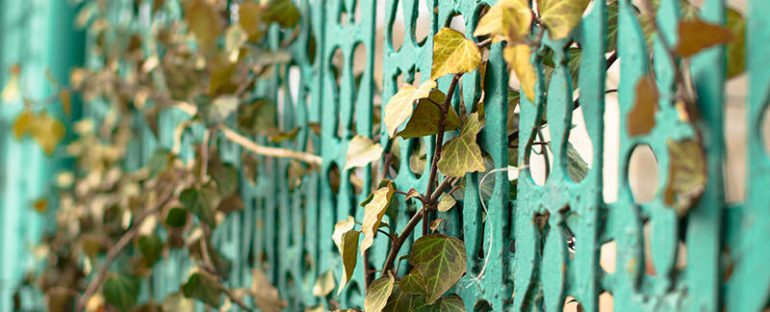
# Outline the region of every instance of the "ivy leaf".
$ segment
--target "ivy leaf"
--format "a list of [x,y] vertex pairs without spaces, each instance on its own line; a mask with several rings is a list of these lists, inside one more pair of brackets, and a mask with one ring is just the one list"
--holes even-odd
[[242,197],[239,193],[235,193],[221,201],[216,210],[221,212],[227,214],[237,211],[242,211],[245,207]]
[[438,164],[438,168],[443,174],[453,177],[464,177],[467,173],[483,171],[485,169],[483,158],[480,147],[476,142],[476,138],[483,126],[483,122],[479,117],[479,113],[477,112],[470,115],[462,129],[460,135],[447,142]]
[[279,312],[288,305],[286,302],[280,298],[278,290],[272,285],[263,272],[255,268],[252,272],[252,284],[251,291],[254,296],[254,300],[258,308],[263,312]]
[[681,217],[685,215],[693,205],[697,202],[704,191],[707,181],[707,172],[705,154],[704,148],[698,140],[691,138],[677,141],[670,140],[667,142],[669,155],[669,162],[667,182],[664,192],[664,203],[668,206],[674,208],[677,214]]
[[415,270],[409,273],[402,278],[399,282],[399,286],[400,290],[409,294],[415,294],[419,295],[424,296],[425,283],[424,278],[419,272]]
[[158,235],[152,234],[154,235],[142,235],[138,240],[138,246],[144,260],[144,263],[149,267],[156,263],[161,257],[163,249],[163,243]]
[[531,51],[528,44],[519,44],[511,46],[507,46],[504,51],[504,58],[508,64],[509,68],[514,72],[521,85],[521,88],[530,102],[534,102],[535,94],[536,75],[535,70],[530,60],[531,58]]
[[269,139],[271,143],[281,143],[287,141],[294,140],[297,136],[299,134],[300,128],[295,128],[289,131],[280,132],[276,134],[269,136]]
[[333,272],[330,270],[319,276],[313,288],[313,295],[319,297],[324,297],[332,292],[335,287],[335,282]]
[[732,8],[728,8],[727,13],[727,21],[726,26],[732,32],[733,40],[728,43],[726,52],[727,66],[727,78],[733,78],[738,76],[745,71],[746,53],[745,54],[746,40],[746,20],[741,14],[741,13]]
[[287,28],[296,26],[301,18],[301,13],[291,0],[270,0],[265,11],[265,20],[269,22],[276,22],[282,27]]
[[697,18],[680,21],[678,25],[678,35],[679,41],[674,51],[680,56],[686,58],[690,57],[704,50],[717,45],[727,43],[731,41],[733,36],[730,30],[718,25],[705,22]]
[[374,192],[371,201],[364,206],[364,217],[362,227],[362,232],[364,236],[363,242],[361,244],[361,254],[364,255],[367,249],[372,246],[376,232],[395,192],[394,187],[392,183],[387,183],[387,185]]
[[636,89],[636,97],[634,107],[628,112],[627,122],[629,135],[634,136],[647,134],[652,130],[655,125],[655,116],[659,99],[659,95],[655,79],[648,75],[643,77],[637,82]]
[[438,211],[442,212],[446,212],[448,211],[456,205],[456,201],[452,196],[447,193],[440,195],[440,197],[437,206]]
[[219,15],[214,7],[210,5],[208,1],[202,0],[186,0],[184,3],[184,16],[190,30],[196,37],[201,46],[208,49],[215,47],[217,37],[222,31],[222,22]]
[[478,68],[481,62],[481,54],[479,49],[473,41],[466,39],[464,35],[460,32],[449,28],[443,28],[433,37],[433,61],[431,73],[431,80],[435,80],[440,77],[450,74],[458,74],[470,72]]
[[276,121],[277,110],[274,102],[265,98],[259,98],[246,105],[239,105],[237,115],[237,126],[243,131],[250,134],[260,134],[265,135],[274,131],[276,125]]
[[357,261],[359,237],[361,232],[353,230],[350,230],[342,234],[338,247],[342,258],[343,273],[341,277],[338,291],[338,295],[340,294],[354,273]]
[[494,42],[498,42],[504,40],[511,42],[516,42],[529,35],[532,19],[532,12],[526,0],[501,0],[496,3],[480,20],[474,32],[474,36],[483,36],[488,35],[492,36]]
[[548,29],[551,39],[556,40],[567,38],[576,26],[578,26],[587,7],[591,0],[538,0],[538,8],[541,19]]
[[420,312],[461,312],[465,311],[464,303],[460,297],[456,295],[452,295],[443,298],[437,301],[432,305],[423,307],[417,310]]
[[607,32],[606,37],[607,43],[606,52],[614,52],[617,48],[617,37],[619,26],[618,22],[619,12],[619,4],[617,0],[611,0],[607,2]]
[[216,222],[215,213],[221,199],[216,189],[210,184],[206,184],[199,189],[189,188],[185,190],[180,194],[179,199],[185,207],[202,221],[212,227],[216,227]]
[[352,216],[348,216],[345,220],[341,220],[336,223],[334,229],[333,236],[332,234],[332,239],[341,253],[343,249],[342,246],[342,239],[343,235],[349,231],[353,230],[355,225],[355,221]]
[[102,287],[102,292],[107,303],[123,312],[128,311],[137,303],[140,289],[140,282],[136,277],[124,274],[116,274],[107,279]]
[[52,155],[57,146],[64,137],[66,133],[66,128],[63,123],[52,117],[48,113],[44,111],[37,113],[25,109],[19,115],[13,123],[12,130],[16,139],[21,139],[27,135],[32,136],[44,152],[48,155]]
[[236,96],[230,95],[216,97],[210,104],[204,106],[202,112],[204,116],[203,116],[207,124],[214,125],[222,123],[233,113],[238,109],[239,100]]
[[262,23],[262,17],[261,15],[262,9],[259,4],[253,1],[244,1],[239,6],[239,24],[243,30],[247,33],[249,42],[257,42],[261,40],[265,33],[265,28]]
[[583,180],[587,174],[588,169],[588,165],[579,153],[574,147],[571,143],[567,142],[567,171],[569,176],[572,181],[578,182]]
[[[169,210],[169,211],[166,217],[165,222],[168,226],[175,228],[182,228],[186,224],[187,218],[187,212],[182,208],[177,207]],[[181,194],[180,197],[181,199]]]
[[433,101],[437,103],[443,103],[445,96],[441,91],[436,89],[437,83],[432,79],[422,83],[418,88],[411,85],[404,85],[389,101],[385,107],[384,123],[388,131],[389,136],[393,137],[399,127],[411,117],[415,109],[414,102],[424,100]]
[[[419,101],[404,129],[396,134],[405,139],[415,138],[425,136],[434,135],[438,133],[439,123],[441,116],[441,112],[438,106],[428,101]],[[450,131],[458,129],[460,126],[460,120],[455,110],[450,107],[447,116],[445,127],[445,131]]]
[[163,311],[194,311],[194,302],[186,297],[180,293],[175,293],[170,295],[169,295],[163,300],[162,307]]
[[368,312],[381,312],[385,307],[394,287],[394,277],[389,270],[387,274],[372,282],[366,292],[366,295],[364,301],[364,309]]
[[357,167],[365,167],[370,163],[378,160],[382,157],[383,149],[379,143],[374,143],[367,137],[356,135],[349,143],[346,158],[346,163],[344,169],[345,170]]
[[418,274],[422,275],[424,281],[426,300],[427,304],[432,304],[456,283],[463,276],[466,271],[466,253],[464,244],[459,239],[437,234],[434,234],[420,237],[413,245],[409,260]]
[[185,297],[189,298],[196,299],[213,307],[218,308],[221,304],[221,296],[223,292],[223,287],[215,277],[205,272],[196,272],[189,277],[186,283],[182,285],[182,291]]
[[412,294],[404,291],[399,287],[403,282],[399,282],[394,288],[385,308],[381,311],[388,312],[416,311],[426,305],[425,301],[425,297],[422,295]]
[[220,193],[221,197],[229,197],[236,193],[238,186],[238,171],[234,165],[230,163],[220,163],[210,166],[210,171]]

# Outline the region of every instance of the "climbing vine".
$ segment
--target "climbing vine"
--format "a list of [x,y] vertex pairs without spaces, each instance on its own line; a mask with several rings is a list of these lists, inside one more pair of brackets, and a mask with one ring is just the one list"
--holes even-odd
[[[291,0],[235,1],[183,0],[179,5],[156,0],[147,6],[135,0],[133,18],[139,21],[143,6],[149,9],[151,32],[138,31],[129,25],[111,24],[109,0],[81,0],[78,21],[95,39],[94,53],[104,64],[73,71],[69,83],[51,82],[58,94],[49,100],[24,98],[18,86],[22,68],[14,67],[2,98],[22,97],[24,109],[12,126],[17,139],[33,138],[48,155],[75,159],[75,170],[59,174],[56,180],[56,231],[45,238],[40,247],[47,263],[42,272],[29,275],[24,286],[37,286],[45,293],[50,310],[94,311],[107,307],[122,311],[190,311],[194,300],[225,311],[234,305],[252,311],[251,302],[262,311],[279,311],[287,305],[259,268],[254,268],[251,288],[227,288],[231,262],[212,243],[212,233],[227,215],[244,208],[239,186],[240,174],[253,181],[256,155],[292,159],[292,181],[315,169],[324,161],[316,155],[256,143],[296,141],[300,130],[280,131],[275,119],[278,109],[273,100],[253,94],[261,81],[292,60],[284,49],[296,40],[302,15]],[[491,45],[503,45],[503,56],[519,86],[509,90],[509,120],[517,120],[517,105],[537,105],[548,95],[536,87],[540,76],[550,79],[556,57],[545,42],[556,42],[567,49],[572,83],[577,86],[581,47],[571,38],[591,0],[537,0],[500,0],[485,12],[470,39],[456,29],[442,28],[433,37],[433,60],[430,77],[416,85],[403,85],[383,107],[381,125],[384,145],[357,134],[350,140],[344,171],[376,164],[380,172],[376,187],[362,203],[363,219],[348,217],[336,224],[331,238],[340,252],[342,267],[337,281],[331,271],[320,275],[313,294],[324,298],[337,288],[342,292],[379,235],[389,241],[388,255],[375,272],[364,272],[367,287],[363,308],[367,311],[465,311],[463,300],[450,291],[466,273],[466,249],[462,240],[439,232],[440,219],[430,217],[457,208],[467,174],[490,172],[489,157],[477,141],[485,126],[484,96],[467,111],[454,100],[462,97],[461,79],[470,72],[485,73]],[[649,42],[657,38],[676,73],[675,102],[682,118],[697,134],[701,126],[696,97],[687,72],[688,58],[716,45],[728,44],[728,73],[732,78],[743,72],[743,16],[731,9],[726,28],[697,19],[698,8],[683,0],[686,18],[680,22],[676,46],[657,34],[656,1],[647,0],[637,10]],[[691,139],[667,142],[671,160],[664,196],[665,203],[683,217],[702,194],[706,181],[705,155],[700,134]],[[178,292],[166,297],[140,301],[141,280],[151,275],[155,265],[171,250],[185,250],[194,266]],[[127,168],[133,140],[141,134],[134,121],[144,120],[154,135],[159,136],[158,116],[166,110],[180,110],[192,117],[175,128],[173,148],[156,150],[143,168]],[[399,140],[429,137],[435,142],[433,150],[421,160],[430,173],[425,189],[393,183],[391,173]],[[627,131],[634,136],[650,133],[661,97],[654,74],[640,79]],[[95,114],[74,124],[75,139],[61,147],[67,128],[47,112],[46,105],[60,102],[68,115],[77,93]],[[617,61],[618,2],[608,0],[607,68]],[[568,147],[568,172],[576,182],[587,173],[586,163],[572,146]],[[218,155],[223,141],[242,146],[241,171]],[[507,131],[512,156],[520,146],[517,123],[509,122]],[[409,221],[400,229],[392,222],[398,214],[407,214]],[[529,149],[538,144],[545,155],[549,142],[520,142]],[[43,212],[50,205],[45,198],[34,202],[34,209]],[[268,44],[269,32],[279,32],[284,41]],[[181,11],[183,22],[169,21],[168,16]],[[191,139],[196,149],[186,152],[182,141]],[[420,207],[414,211],[401,209],[407,201]],[[511,196],[515,196],[516,179],[510,181]],[[522,167],[515,157],[508,164],[514,168]],[[307,123],[305,131],[317,131],[317,125]],[[536,125],[538,133],[546,126],[544,119]],[[329,301],[325,307],[344,309]],[[585,104],[576,96],[575,108]]]

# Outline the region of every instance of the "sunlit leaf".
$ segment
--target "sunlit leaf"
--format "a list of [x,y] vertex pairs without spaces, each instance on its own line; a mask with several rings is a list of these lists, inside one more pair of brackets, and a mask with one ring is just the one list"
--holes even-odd
[[334,289],[336,285],[333,272],[329,270],[319,276],[313,288],[313,295],[319,297],[323,297],[331,293]]
[[337,247],[342,254],[343,247],[342,249],[342,241],[343,235],[349,231],[353,230],[355,225],[355,221],[352,216],[348,216],[345,220],[341,220],[336,223],[334,229],[333,236],[332,234],[332,239]]
[[441,195],[439,199],[439,201],[437,205],[437,210],[441,212],[445,212],[448,211],[456,205],[456,201],[451,195],[445,193],[445,194]]
[[162,307],[163,311],[194,311],[194,301],[187,298],[181,293],[175,293],[170,295],[169,295],[163,300]]
[[262,9],[259,4],[253,1],[245,1],[239,5],[239,24],[247,34],[250,41],[257,42],[261,40],[265,32],[264,27],[262,24],[262,17],[261,15]]
[[704,50],[714,46],[730,42],[733,38],[732,32],[728,29],[718,25],[705,22],[697,18],[680,21],[678,25],[678,35],[679,41],[675,49],[678,55],[686,58],[694,55]]
[[338,247],[342,258],[342,275],[340,279],[338,294],[340,294],[353,274],[356,266],[358,254],[358,247],[360,231],[350,230],[342,234]]
[[381,188],[375,191],[373,197],[370,202],[365,205],[364,210],[364,217],[362,227],[362,231],[364,238],[361,244],[361,254],[364,255],[367,249],[372,246],[376,232],[395,192],[394,187],[392,183],[388,183],[387,186]]
[[685,215],[694,204],[699,200],[705,189],[707,181],[707,173],[705,152],[701,143],[695,139],[685,139],[677,141],[671,140],[667,142],[669,157],[668,175],[666,185],[664,192],[664,203],[668,206],[674,208],[676,212],[680,217]]
[[445,144],[441,157],[438,163],[438,168],[443,174],[453,177],[464,177],[467,173],[483,171],[485,169],[484,165],[483,156],[480,148],[476,141],[476,137],[484,125],[482,120],[480,120],[478,113],[472,113],[468,118],[459,135]]
[[525,44],[519,44],[511,46],[507,46],[504,51],[504,58],[508,64],[509,68],[515,73],[518,80],[524,93],[530,102],[534,102],[535,94],[536,75],[535,70],[531,62],[531,51],[529,45]]
[[657,109],[659,98],[659,94],[655,80],[650,76],[644,76],[637,82],[636,89],[636,97],[634,107],[629,111],[627,121],[629,135],[634,136],[647,134],[652,130],[655,125],[655,116]]
[[239,101],[237,97],[231,95],[216,97],[209,105],[205,105],[201,111],[207,124],[212,125],[219,124],[223,122],[233,113],[238,109]]
[[415,311],[426,306],[425,299],[424,295],[412,294],[404,291],[400,289],[400,285],[396,285],[392,291],[391,297],[389,299],[385,307],[382,311],[389,312]]
[[223,286],[219,282],[216,277],[204,272],[196,272],[191,275],[186,282],[186,283],[181,286],[182,291],[185,297],[195,299],[207,304],[213,307],[218,308],[222,303]]
[[529,35],[532,18],[532,12],[526,0],[501,0],[491,7],[487,13],[480,20],[474,32],[474,36],[482,36],[489,35],[493,36],[493,41],[507,40],[510,42],[516,42]]
[[21,67],[18,65],[12,65],[10,69],[10,74],[6,83],[2,91],[2,101],[6,102],[10,102],[15,100],[19,98],[20,94],[19,89],[19,83],[21,72]]
[[403,277],[399,282],[399,287],[401,291],[411,294],[425,295],[425,281],[423,276],[416,269]]
[[254,296],[254,300],[258,308],[263,312],[279,312],[288,305],[286,301],[282,300],[277,289],[272,285],[263,272],[258,269],[254,269],[252,272],[252,284],[251,291]]
[[366,295],[364,301],[364,309],[368,312],[379,312],[383,310],[392,292],[394,285],[394,278],[390,271],[387,271],[387,273],[378,279],[372,282],[366,292]]
[[346,155],[346,161],[344,169],[345,170],[358,167],[365,167],[370,163],[378,160],[382,157],[383,149],[379,143],[374,143],[367,137],[356,135],[349,143]]
[[[438,104],[441,104],[445,98],[444,94],[440,91],[436,89],[437,84],[433,79],[422,83],[418,88],[411,85],[403,85],[400,89],[389,101],[385,107],[384,123],[388,131],[389,136],[393,137],[396,133],[399,127],[411,117],[415,109],[415,102],[422,100],[429,101],[433,101]],[[431,105],[431,103],[426,104]]]
[[431,74],[431,80],[435,80],[440,77],[450,74],[458,74],[470,72],[478,68],[481,62],[481,54],[479,49],[474,42],[466,38],[461,32],[448,28],[442,28],[433,38],[433,60]]
[[66,128],[62,122],[50,116],[47,112],[43,111],[38,113],[34,113],[28,110],[24,110],[17,118],[14,122],[13,129],[14,136],[19,140],[28,134],[32,136],[41,148],[47,155],[51,155],[64,137],[66,133]]
[[538,9],[540,14],[540,18],[548,29],[551,39],[558,40],[568,37],[576,26],[578,26],[587,7],[591,0],[538,0]]
[[456,283],[466,273],[466,253],[464,243],[456,238],[435,234],[423,236],[416,241],[412,247],[412,251],[409,257],[409,261],[417,272],[422,275],[425,285],[424,292],[426,296],[426,303],[432,304]]
[[727,19],[726,26],[732,33],[733,40],[728,43],[726,52],[727,66],[727,78],[733,78],[738,76],[745,71],[746,53],[746,20],[741,13],[734,9],[730,8],[727,11]]
[[140,288],[140,282],[136,277],[124,274],[114,274],[105,281],[102,287],[102,292],[107,303],[121,311],[130,311],[133,306],[137,304]]

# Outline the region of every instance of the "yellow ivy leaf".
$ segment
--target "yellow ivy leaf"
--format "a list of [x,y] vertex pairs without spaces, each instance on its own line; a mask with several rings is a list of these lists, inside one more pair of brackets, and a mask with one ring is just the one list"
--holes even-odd
[[10,73],[8,80],[2,91],[2,100],[6,102],[10,102],[16,100],[19,96],[19,81],[21,73],[21,67],[17,64],[12,65],[9,71]]
[[477,112],[470,115],[462,129],[460,135],[447,142],[438,164],[438,168],[443,174],[453,177],[464,177],[467,173],[483,171],[485,169],[484,162],[480,147],[476,142],[476,138],[483,126],[483,122],[479,117],[479,113]]
[[628,114],[627,122],[629,135],[634,136],[647,134],[651,131],[655,124],[655,115],[657,108],[659,96],[655,80],[649,76],[644,76],[637,82],[636,89],[636,97],[634,106]]
[[357,167],[364,167],[370,163],[381,158],[383,151],[383,149],[379,143],[374,143],[367,137],[356,135],[349,143],[346,158],[346,163],[344,169],[346,170]]
[[261,17],[262,8],[256,2],[250,1],[245,1],[239,5],[239,24],[247,34],[249,41],[256,42],[261,40],[265,32],[262,23],[262,15]]
[[[441,111],[436,105],[427,101],[419,101],[404,129],[397,134],[399,136],[406,139],[438,134],[438,126],[441,116]],[[445,131],[450,131],[458,129],[460,126],[460,120],[455,110],[450,107],[447,117],[445,128]]]
[[59,98],[61,102],[63,110],[66,115],[71,115],[71,95],[69,90],[61,90],[59,94]]
[[481,19],[474,32],[474,36],[481,36],[488,35],[492,36],[494,42],[498,42],[504,40],[511,42],[515,42],[520,40],[529,34],[532,20],[532,13],[527,0],[501,0],[491,8]]
[[535,93],[536,75],[535,70],[530,60],[531,58],[531,51],[529,45],[525,44],[519,44],[506,47],[504,51],[504,57],[512,71],[515,73],[521,85],[521,88],[530,102],[534,102]]
[[47,155],[51,155],[54,151],[56,147],[64,137],[66,132],[66,127],[58,120],[52,117],[44,111],[37,114],[25,109],[17,118],[13,125],[13,131],[15,138],[20,139],[28,134],[32,136]]
[[340,284],[338,290],[338,295],[340,294],[353,274],[356,266],[358,253],[357,254],[360,231],[350,230],[342,234],[338,248],[342,258],[342,265],[343,273],[340,279]]
[[362,231],[364,235],[364,238],[361,244],[361,254],[364,255],[367,249],[372,246],[375,234],[388,207],[395,191],[394,187],[392,183],[387,183],[387,185],[374,192],[371,200],[364,207],[364,218],[362,224]]
[[433,61],[431,73],[431,80],[435,80],[438,78],[448,74],[458,74],[470,72],[478,68],[481,62],[481,54],[479,49],[473,41],[466,39],[464,35],[460,32],[449,28],[443,28],[433,37]]
[[353,229],[355,225],[355,221],[352,216],[348,216],[347,219],[339,221],[335,224],[334,231],[332,236],[332,240],[333,240],[340,251],[342,250],[341,244],[343,235],[347,232]]
[[548,29],[551,39],[558,40],[568,37],[574,28],[579,25],[583,14],[591,0],[538,0],[538,9],[540,13],[541,19]]
[[205,48],[214,48],[217,38],[222,31],[222,22],[219,15],[214,7],[204,0],[186,0],[184,6],[184,11],[185,19],[191,32],[195,35],[200,45]]
[[31,111],[26,109],[20,113],[14,122],[12,127],[12,131],[16,139],[19,140],[24,136],[30,132],[36,121],[36,115]]
[[669,164],[667,181],[664,193],[664,203],[668,206],[673,208],[680,217],[685,215],[689,210],[697,201],[704,192],[707,181],[707,172],[705,154],[704,148],[698,140],[692,138],[676,141],[670,140],[667,142],[669,155]]
[[692,56],[706,49],[720,44],[724,44],[730,42],[734,36],[730,30],[718,25],[706,22],[697,18],[680,21],[678,25],[678,31],[679,41],[675,49],[677,54],[685,58]]
[[319,276],[313,288],[313,296],[323,297],[331,293],[335,287],[335,282],[333,272],[330,270]]
[[385,112],[384,121],[390,137],[394,136],[398,128],[411,117],[414,110],[414,102],[421,100],[430,98],[434,102],[440,103],[444,101],[444,94],[440,91],[436,89],[437,84],[433,79],[422,83],[419,87],[408,85],[402,86],[400,90],[389,100],[385,107]]
[[451,195],[444,193],[446,194],[441,195],[438,202],[437,207],[438,211],[442,212],[446,212],[448,211],[456,205],[456,200]]
[[34,210],[38,212],[39,213],[44,213],[47,211],[48,207],[48,202],[45,198],[41,198],[34,201],[33,206]]
[[389,270],[385,275],[374,281],[371,284],[367,290],[364,302],[364,310],[368,312],[381,312],[385,307],[394,287],[394,277]]

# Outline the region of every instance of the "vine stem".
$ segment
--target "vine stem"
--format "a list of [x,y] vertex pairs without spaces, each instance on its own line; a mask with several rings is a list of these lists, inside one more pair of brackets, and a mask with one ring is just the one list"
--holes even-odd
[[160,199],[154,206],[137,217],[135,222],[129,231],[123,234],[116,244],[112,246],[108,252],[106,257],[94,280],[92,280],[79,300],[77,306],[76,311],[83,311],[88,300],[102,285],[105,281],[111,265],[114,261],[139,232],[142,224],[148,217],[160,211],[172,198],[175,187],[171,186],[166,189],[161,195]]
[[252,141],[246,137],[239,134],[233,130],[222,125],[219,129],[227,139],[256,154],[276,158],[286,158],[293,159],[316,165],[322,164],[322,159],[319,155],[295,151],[287,149],[271,147],[260,145]]

